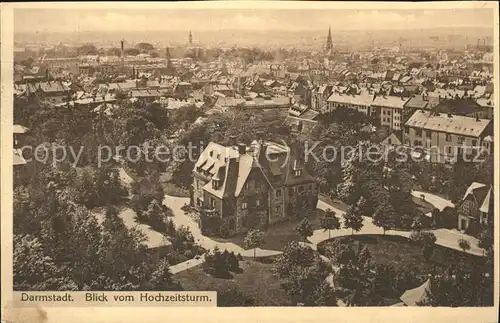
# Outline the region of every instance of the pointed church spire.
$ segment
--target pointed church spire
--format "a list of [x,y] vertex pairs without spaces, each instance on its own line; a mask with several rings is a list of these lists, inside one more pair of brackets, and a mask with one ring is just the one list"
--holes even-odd
[[331,27],[329,26],[328,36],[327,38],[326,51],[331,51],[333,49],[333,45],[331,31]]

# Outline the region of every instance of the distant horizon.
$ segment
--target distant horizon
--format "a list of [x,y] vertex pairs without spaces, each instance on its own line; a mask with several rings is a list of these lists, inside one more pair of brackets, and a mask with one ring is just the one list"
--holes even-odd
[[[125,29],[121,30],[87,30],[79,31],[81,30],[71,31],[14,31],[14,34],[60,34],[83,33],[94,33],[98,32],[105,33],[124,33],[128,32],[133,33],[150,32],[154,33],[159,32],[182,32],[189,33],[190,31],[194,33],[215,32],[225,31],[246,32],[262,33],[275,31],[280,32],[286,32],[293,33],[298,31],[307,32],[327,32],[329,27],[324,28],[296,30],[278,29],[257,30],[253,29],[233,29],[227,28],[216,30],[218,29],[206,29],[202,30],[184,29],[153,29],[145,31],[146,30],[129,30]],[[365,30],[367,29],[331,29],[331,33],[340,32],[352,32],[375,31],[401,31],[424,30],[454,29],[470,29],[468,28],[491,30],[491,27],[481,26],[465,26],[449,27],[445,26],[433,27],[427,27],[423,26],[423,27],[409,29],[387,29],[381,28]]]
[[303,9],[299,10],[285,9],[252,9],[227,9],[140,9],[136,10],[124,9],[16,9],[14,15],[14,33],[48,33],[135,31],[155,32],[162,31],[194,31],[192,32],[231,30],[247,31],[324,31],[331,27],[333,31],[405,30],[444,28],[486,28],[490,29],[494,27],[494,12],[490,8],[411,10],[398,9],[394,10],[383,9],[379,10],[355,10],[345,9],[333,10]]

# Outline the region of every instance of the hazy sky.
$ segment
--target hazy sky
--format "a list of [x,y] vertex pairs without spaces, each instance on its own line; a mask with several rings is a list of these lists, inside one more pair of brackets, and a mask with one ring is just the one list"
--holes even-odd
[[493,9],[423,10],[330,10],[285,10],[281,9],[269,10],[229,9],[225,10],[215,9],[156,9],[152,10],[120,9],[115,10],[103,9],[15,9],[14,20],[15,32],[59,32],[86,31],[123,31],[134,30],[139,31],[156,30],[216,30],[223,29],[246,30],[314,30],[327,29],[329,25],[334,29],[350,30],[375,29],[403,29],[449,27],[493,27]]

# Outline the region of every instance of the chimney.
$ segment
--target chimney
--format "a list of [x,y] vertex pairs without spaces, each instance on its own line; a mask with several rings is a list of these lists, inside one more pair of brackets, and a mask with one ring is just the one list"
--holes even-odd
[[479,122],[480,120],[479,115],[480,114],[476,113],[476,121]]
[[234,146],[238,145],[236,143],[236,137],[235,135],[231,135],[229,136],[230,142],[230,146]]
[[246,154],[246,144],[242,143],[239,143],[238,146],[238,153],[241,155]]

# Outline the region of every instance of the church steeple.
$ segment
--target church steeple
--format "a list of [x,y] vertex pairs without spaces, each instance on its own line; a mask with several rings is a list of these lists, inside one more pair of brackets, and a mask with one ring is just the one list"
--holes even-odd
[[328,35],[327,40],[326,47],[326,51],[330,51],[333,50],[333,45],[331,31],[331,27],[329,27]]

